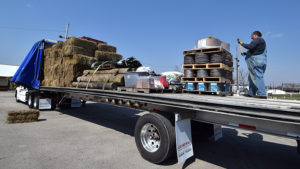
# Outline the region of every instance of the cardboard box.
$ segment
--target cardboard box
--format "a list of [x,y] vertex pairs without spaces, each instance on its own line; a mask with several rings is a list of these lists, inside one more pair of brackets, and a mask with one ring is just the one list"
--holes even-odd
[[154,79],[153,78],[148,76],[149,77],[141,77],[137,78],[137,88],[148,89],[154,89],[155,87],[154,83]]

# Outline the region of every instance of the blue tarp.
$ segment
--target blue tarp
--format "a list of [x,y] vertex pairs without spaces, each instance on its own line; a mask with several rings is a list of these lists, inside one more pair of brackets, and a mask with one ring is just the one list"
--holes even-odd
[[44,46],[45,43],[56,44],[53,42],[48,41],[44,40],[43,40],[36,42],[20,66],[11,80],[11,81],[29,88],[39,89],[39,85],[40,83],[39,78],[41,62],[43,54]]

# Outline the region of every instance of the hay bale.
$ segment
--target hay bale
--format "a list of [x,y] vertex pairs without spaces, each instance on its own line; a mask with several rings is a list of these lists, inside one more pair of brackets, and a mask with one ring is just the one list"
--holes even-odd
[[97,50],[95,52],[95,57],[97,60],[98,61],[118,61],[122,59],[122,55],[110,52],[105,52]]
[[73,82],[72,85],[73,87],[86,88],[87,84],[88,86],[88,88],[97,89],[101,89],[116,90],[119,85],[120,87],[120,84],[115,83],[111,83],[95,82],[89,82],[91,83],[85,82]]
[[75,37],[71,37],[65,41],[65,45],[77,46],[82,47],[86,49],[92,50],[96,50],[97,48],[97,43],[95,42],[83,39],[80,39]]
[[50,48],[48,48],[44,50],[44,56],[48,56],[50,53],[52,49]]
[[83,75],[94,74],[92,73],[99,74],[121,74],[125,73],[129,71],[133,71],[129,68],[116,68],[114,69],[106,70],[102,70],[95,72],[95,70],[84,70]]
[[76,81],[76,78],[82,75],[83,71],[89,68],[92,63],[95,62],[95,59],[91,57],[83,55],[78,54],[70,56],[57,59],[52,58],[54,57],[45,58],[44,69],[44,78],[41,85],[46,86],[67,87],[71,87],[73,81]]
[[10,124],[13,123],[18,123],[31,122],[38,121],[39,114],[40,116],[39,110],[31,109],[29,110],[19,110],[11,111],[7,112],[7,116],[6,123]]
[[85,55],[80,54],[76,54],[74,55],[73,55],[70,57],[69,58],[67,57],[64,58],[64,63],[69,64],[77,64],[88,65],[86,66],[90,67],[90,65],[96,61],[96,59]]
[[73,55],[80,54],[87,56],[94,57],[94,50],[91,50],[81,47],[68,45],[64,45],[63,49],[62,50],[64,56],[69,56]]
[[109,52],[116,53],[117,49],[115,46],[108,45],[104,44],[98,44],[97,46],[97,50],[105,52]]
[[[115,53],[116,51],[116,47],[108,45],[98,44],[94,42],[87,40],[81,39],[74,37],[72,37],[64,42],[59,41],[56,45],[44,50],[43,71],[43,76],[41,79],[41,85],[45,86],[68,87],[72,87],[72,82],[76,81],[78,76],[82,76],[84,70],[89,69],[91,64],[98,60],[103,61],[117,61],[123,58],[121,55]],[[97,56],[99,57],[93,57],[97,48],[104,51],[98,51]],[[123,82],[123,80],[117,79],[120,77],[114,78],[113,82]],[[129,70],[122,70],[121,72],[115,71],[112,73],[122,73]]]
[[60,41],[56,41],[58,42],[52,46],[52,50],[61,49],[63,48],[64,42]]
[[39,110],[34,109],[31,109],[27,110],[19,110],[9,111],[8,110],[7,115],[11,116],[20,115],[24,115],[35,114],[39,114]]
[[125,84],[124,79],[124,74],[116,74],[118,75],[112,74],[95,74],[93,75],[81,76],[77,78],[77,81],[80,82],[89,82],[87,81],[96,82],[103,82],[118,83],[123,85]]
[[62,49],[57,49],[55,50],[51,50],[50,54],[48,58],[50,59],[54,59],[52,60],[54,61],[63,57],[62,53]]

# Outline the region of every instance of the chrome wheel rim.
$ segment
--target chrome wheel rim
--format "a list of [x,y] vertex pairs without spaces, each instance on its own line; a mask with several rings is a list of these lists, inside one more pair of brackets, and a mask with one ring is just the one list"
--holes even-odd
[[29,96],[28,103],[28,105],[32,105],[32,100],[31,96]]
[[160,146],[161,140],[159,132],[157,128],[154,124],[148,123],[142,127],[140,135],[141,142],[145,150],[152,153],[157,151],[158,150]]
[[38,100],[37,97],[34,98],[34,102],[33,105],[34,103],[34,108],[39,108],[37,107],[38,103],[37,104]]

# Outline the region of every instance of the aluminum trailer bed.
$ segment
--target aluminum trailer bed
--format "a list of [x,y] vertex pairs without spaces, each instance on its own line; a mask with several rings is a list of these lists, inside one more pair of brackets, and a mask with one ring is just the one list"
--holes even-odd
[[[189,118],[196,121],[212,124],[216,124],[257,131],[297,140],[299,152],[300,128],[300,101],[277,100],[263,99],[256,99],[244,97],[238,97],[232,96],[228,97],[212,96],[205,96],[189,94],[170,94],[166,93],[160,94],[151,94],[135,93],[116,91],[93,89],[67,88],[62,87],[40,87],[40,93],[49,93],[50,96],[59,95],[63,98],[68,98],[114,104],[118,106],[127,106],[160,114],[163,112],[167,112],[171,114],[178,114],[181,119]],[[164,161],[169,155],[162,156],[158,159],[153,157],[143,150],[137,145],[140,152],[143,157],[151,162],[158,163]],[[137,143],[139,141],[139,137],[135,135]],[[150,151],[154,150],[150,146]]]

